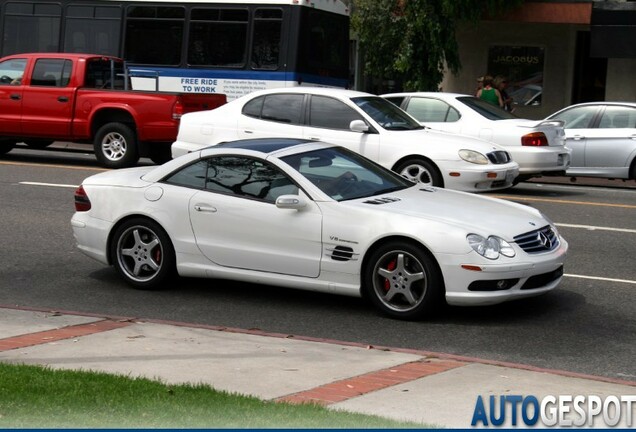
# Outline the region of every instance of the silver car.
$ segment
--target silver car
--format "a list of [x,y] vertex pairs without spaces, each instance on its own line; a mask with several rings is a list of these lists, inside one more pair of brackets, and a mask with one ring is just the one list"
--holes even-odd
[[564,120],[567,144],[572,150],[572,160],[566,175],[575,176],[584,176],[627,179],[636,179],[636,103],[622,102],[592,102],[569,106],[546,118],[552,120]]

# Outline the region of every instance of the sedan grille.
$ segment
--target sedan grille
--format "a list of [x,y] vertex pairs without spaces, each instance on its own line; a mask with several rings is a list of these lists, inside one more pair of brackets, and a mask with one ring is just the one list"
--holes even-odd
[[507,163],[511,161],[511,158],[508,152],[502,150],[498,150],[487,154],[487,156],[491,163],[496,164],[503,164]]
[[548,225],[539,229],[514,237],[514,241],[526,252],[530,254],[550,251],[556,249],[560,243],[558,236],[551,226]]

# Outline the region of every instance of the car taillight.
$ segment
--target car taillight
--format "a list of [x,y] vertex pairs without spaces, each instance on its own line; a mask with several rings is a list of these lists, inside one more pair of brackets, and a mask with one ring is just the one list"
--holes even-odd
[[183,103],[182,103],[180,98],[179,97],[173,106],[172,118],[175,120],[179,120],[182,116],[184,113],[184,108]]
[[82,185],[80,185],[74,194],[75,210],[78,212],[82,212],[87,211],[91,209],[91,203]]
[[546,136],[543,132],[533,132],[535,133],[530,133],[522,136],[521,139],[522,146],[548,146],[548,140]]

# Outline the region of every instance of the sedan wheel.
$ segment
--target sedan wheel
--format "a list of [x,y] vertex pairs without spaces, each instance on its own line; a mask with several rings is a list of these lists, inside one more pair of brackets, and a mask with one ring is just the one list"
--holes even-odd
[[439,271],[433,260],[416,246],[400,242],[394,242],[381,247],[372,254],[366,267],[364,288],[366,294],[375,305],[383,312],[395,318],[408,319],[423,318],[431,314],[440,305],[443,292],[442,281]]
[[423,159],[411,159],[400,164],[393,170],[395,171],[404,177],[414,182],[432,186],[443,187],[443,180],[436,167],[431,163]]
[[140,289],[157,289],[173,275],[175,264],[175,255],[170,239],[162,228],[153,221],[144,219],[134,219],[126,222],[116,230],[111,246],[111,256],[118,271],[128,282]]

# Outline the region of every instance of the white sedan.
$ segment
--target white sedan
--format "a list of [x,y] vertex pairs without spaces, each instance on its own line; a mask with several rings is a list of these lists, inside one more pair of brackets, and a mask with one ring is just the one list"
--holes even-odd
[[76,212],[71,221],[77,245],[87,255],[115,268],[127,282],[140,289],[159,288],[176,275],[236,280],[347,295],[367,297],[379,310],[395,318],[412,319],[427,317],[444,301],[456,305],[484,305],[538,295],[556,288],[562,277],[568,245],[548,219],[531,207],[488,197],[416,184],[343,147],[306,140],[275,138],[229,142],[191,153],[162,165],[105,172],[86,178],[75,193]]
[[571,162],[571,150],[565,146],[565,134],[562,122],[557,120],[531,120],[518,118],[500,108],[469,95],[435,92],[415,92],[388,94],[382,96],[408,112],[422,124],[439,130],[477,137],[503,146],[520,166],[520,174],[516,182],[542,175],[564,175]]
[[298,87],[262,91],[251,93],[214,110],[187,114],[181,118],[177,140],[172,146],[172,156],[176,157],[203,147],[237,139],[272,137],[304,138],[337,144],[355,151],[412,180],[430,185],[466,191],[491,191],[510,187],[519,173],[519,166],[504,149],[494,144],[470,137],[463,137],[423,128],[415,119],[382,98],[364,93],[339,89]]

